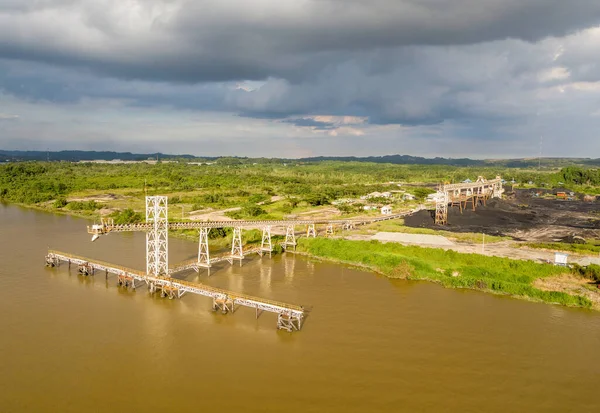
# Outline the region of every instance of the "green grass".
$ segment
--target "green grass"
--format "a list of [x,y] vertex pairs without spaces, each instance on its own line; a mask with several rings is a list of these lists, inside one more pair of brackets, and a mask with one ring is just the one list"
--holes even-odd
[[600,241],[589,241],[585,244],[569,243],[528,243],[521,245],[523,246],[531,248],[564,251],[583,254],[596,254],[600,253]]
[[502,294],[571,306],[591,308],[592,302],[587,298],[560,292],[539,290],[533,286],[535,279],[563,275],[567,270],[561,267],[529,261],[513,260],[505,258],[483,256],[475,254],[464,254],[449,250],[426,248],[373,241],[355,241],[317,238],[300,240],[298,250],[313,256],[366,267],[377,271],[391,278],[400,278],[430,280],[448,287],[477,289]]

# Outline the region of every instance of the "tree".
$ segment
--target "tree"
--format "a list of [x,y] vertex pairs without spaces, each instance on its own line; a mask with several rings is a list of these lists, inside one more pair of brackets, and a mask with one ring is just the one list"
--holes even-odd
[[313,206],[320,206],[329,204],[329,199],[323,194],[311,194],[307,196],[303,199],[310,205]]

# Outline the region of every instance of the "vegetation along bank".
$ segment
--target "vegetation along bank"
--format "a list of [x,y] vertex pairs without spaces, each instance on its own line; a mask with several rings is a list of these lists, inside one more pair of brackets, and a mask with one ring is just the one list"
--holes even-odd
[[[600,266],[589,265],[585,270],[578,267],[572,269],[548,264],[539,264],[532,261],[514,260],[506,258],[485,256],[477,254],[464,254],[449,250],[426,248],[374,241],[353,241],[340,239],[310,238],[299,239],[298,251],[313,257],[331,260],[370,269],[391,278],[434,281],[447,287],[474,289],[497,294],[503,294],[525,299],[559,304],[567,306],[600,309],[600,303],[595,299],[597,295],[597,287],[596,283],[600,282]],[[540,281],[559,280],[565,277],[581,279],[581,289],[579,294],[562,291],[559,283],[554,291],[540,285]]]

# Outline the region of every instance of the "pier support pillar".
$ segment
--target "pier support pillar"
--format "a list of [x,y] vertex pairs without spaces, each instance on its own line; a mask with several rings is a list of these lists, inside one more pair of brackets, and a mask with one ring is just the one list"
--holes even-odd
[[277,329],[284,330],[291,332],[300,330],[302,325],[302,316],[297,316],[291,313],[279,313],[277,321]]
[[214,298],[213,299],[212,310],[215,311],[220,311],[223,313],[221,314],[233,313],[234,311],[234,301],[228,297],[216,297]]
[[60,265],[60,261],[56,256],[52,254],[48,254],[45,258],[45,265],[48,267],[57,267]]
[[136,287],[134,278],[125,274],[119,274],[117,277],[117,285],[120,287],[130,288],[134,291]]
[[93,266],[88,263],[83,263],[78,266],[78,272],[83,275],[87,276],[90,275],[94,275],[95,270]]
[[311,237],[315,238],[316,236],[315,224],[308,224],[307,227],[307,238],[310,237]]

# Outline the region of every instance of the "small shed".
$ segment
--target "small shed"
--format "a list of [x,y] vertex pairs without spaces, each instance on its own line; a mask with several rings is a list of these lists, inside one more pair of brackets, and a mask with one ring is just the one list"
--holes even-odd
[[387,205],[381,208],[381,214],[384,215],[390,215],[392,214],[392,210],[391,206]]
[[568,258],[568,254],[560,252],[556,252],[555,255],[555,265],[566,266],[567,266]]

